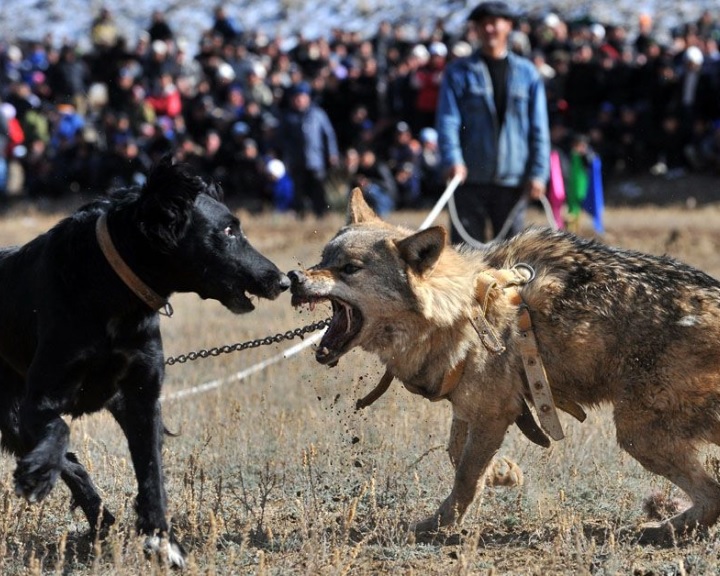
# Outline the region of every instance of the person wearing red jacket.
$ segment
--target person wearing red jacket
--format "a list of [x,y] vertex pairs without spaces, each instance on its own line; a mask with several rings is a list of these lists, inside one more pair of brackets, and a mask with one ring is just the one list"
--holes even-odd
[[166,72],[160,75],[160,88],[155,92],[150,94],[146,99],[158,116],[167,116],[173,119],[182,112],[182,102],[180,93],[170,73]]
[[430,44],[428,51],[430,56],[428,62],[417,70],[413,82],[417,90],[415,124],[413,130],[416,134],[423,128],[435,126],[435,115],[438,102],[439,91],[447,55],[447,47],[443,42],[435,41]]

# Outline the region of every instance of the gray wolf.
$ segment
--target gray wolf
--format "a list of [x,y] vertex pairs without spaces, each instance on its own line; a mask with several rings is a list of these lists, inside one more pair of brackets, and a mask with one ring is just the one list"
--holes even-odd
[[[583,419],[585,409],[608,403],[612,406],[618,444],[647,469],[670,480],[691,498],[690,508],[662,522],[645,524],[630,536],[644,542],[668,543],[677,537],[714,524],[720,514],[720,485],[700,464],[697,451],[705,443],[720,444],[720,281],[676,260],[615,248],[565,232],[532,228],[511,239],[480,250],[448,245],[442,226],[416,232],[381,221],[366,204],[360,191],[352,192],[347,223],[324,248],[320,263],[306,270],[290,271],[294,306],[330,301],[334,317],[316,351],[317,362],[333,365],[356,346],[379,356],[391,377],[399,379],[410,390],[431,399],[446,399],[452,404],[453,422],[448,450],[456,471],[451,493],[432,516],[412,526],[417,532],[429,532],[461,521],[509,427],[516,422],[529,437],[542,445],[547,439],[529,411],[536,380],[526,362],[527,338],[535,336],[538,357],[549,385],[550,405],[538,411],[556,408]],[[486,279],[502,277],[501,271],[515,270],[516,284]],[[522,324],[523,317],[531,322],[531,333]],[[563,432],[544,426],[560,439]]]
[[[249,244],[238,220],[222,202],[222,188],[195,175],[185,166],[174,164],[167,158],[159,162],[142,188],[120,190],[85,206],[24,246],[0,249],[0,428],[2,448],[16,457],[15,492],[32,503],[44,499],[60,477],[72,493],[73,504],[81,508],[93,530],[104,530],[114,522],[114,516],[105,508],[85,468],[69,450],[69,428],[61,416],[79,417],[105,408],[114,416],[125,434],[137,478],[137,527],[151,549],[160,549],[173,564],[184,565],[184,552],[172,535],[168,524],[161,452],[164,429],[159,400],[164,373],[164,360],[158,313],[173,292],[194,292],[203,297],[218,300],[234,313],[250,312],[254,307],[248,295],[273,299],[290,286],[287,276]],[[111,265],[112,253],[130,272],[117,272]],[[135,282],[128,281],[127,274],[134,275]],[[106,258],[107,243],[112,251]]]

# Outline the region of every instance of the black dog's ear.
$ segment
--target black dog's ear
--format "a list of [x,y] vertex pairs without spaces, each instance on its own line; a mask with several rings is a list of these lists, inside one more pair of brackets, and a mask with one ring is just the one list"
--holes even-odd
[[206,190],[208,186],[199,176],[192,174],[187,165],[175,164],[169,156],[164,156],[152,169],[142,190],[138,214],[141,232],[154,244],[162,249],[172,249],[185,234],[189,225],[192,209],[198,194]]
[[436,226],[419,232],[396,242],[401,258],[406,262],[412,271],[421,276],[431,270],[435,265],[439,257],[447,242],[447,232],[442,226]]

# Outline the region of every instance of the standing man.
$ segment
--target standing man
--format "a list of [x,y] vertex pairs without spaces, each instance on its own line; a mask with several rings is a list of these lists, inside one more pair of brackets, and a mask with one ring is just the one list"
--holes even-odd
[[[446,68],[440,90],[436,123],[441,160],[448,180],[459,175],[461,183],[454,196],[460,226],[473,238],[480,242],[488,241],[498,235],[511,213],[515,214],[507,236],[517,234],[524,226],[527,199],[536,200],[544,196],[549,175],[550,144],[547,105],[543,81],[530,60],[515,54],[508,49],[508,38],[512,30],[515,14],[505,2],[488,0],[478,5],[468,16],[468,32],[479,40],[480,46],[468,57],[455,60]],[[450,238],[454,244],[464,239],[453,222]],[[486,232],[488,220],[492,228],[492,235]]]
[[309,205],[316,217],[322,218],[329,209],[324,186],[329,166],[337,166],[339,157],[336,135],[329,119],[324,110],[312,102],[310,85],[304,81],[289,88],[289,108],[282,117],[278,132],[278,147],[294,185],[297,212],[300,217],[304,216]]

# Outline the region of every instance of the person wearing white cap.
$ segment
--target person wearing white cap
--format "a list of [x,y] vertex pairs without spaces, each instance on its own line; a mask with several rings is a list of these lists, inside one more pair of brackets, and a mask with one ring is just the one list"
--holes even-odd
[[680,128],[681,136],[685,145],[691,145],[698,125],[708,125],[720,117],[720,99],[718,98],[717,81],[712,64],[709,68],[704,67],[705,57],[703,51],[697,46],[692,45],[685,48],[682,58],[683,63],[678,85],[678,95],[680,115]]
[[[479,48],[468,57],[455,59],[446,67],[440,89],[436,126],[442,163],[448,180],[457,177],[462,181],[453,198],[459,219],[452,218],[451,239],[455,244],[468,234],[481,243],[497,236],[508,218],[514,214],[507,236],[514,235],[523,228],[527,199],[539,199],[544,195],[549,175],[550,142],[547,103],[543,81],[531,61],[509,51],[508,41],[517,13],[502,1],[486,1],[475,7],[468,17],[468,28],[480,41]],[[486,234],[488,220],[492,228],[492,237]],[[464,229],[459,231],[456,223]]]
[[413,130],[415,134],[425,127],[434,125],[440,85],[448,51],[446,45],[439,41],[433,41],[428,48],[429,58],[414,74],[413,83],[417,91],[415,106],[415,117],[413,123]]

